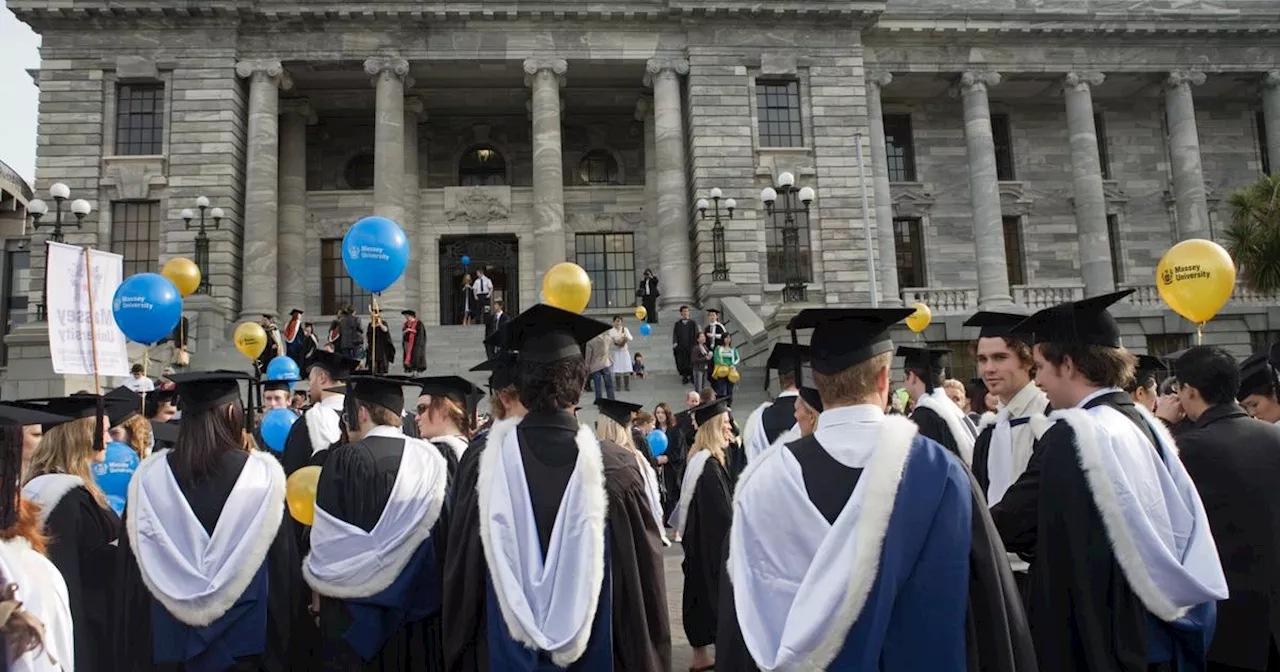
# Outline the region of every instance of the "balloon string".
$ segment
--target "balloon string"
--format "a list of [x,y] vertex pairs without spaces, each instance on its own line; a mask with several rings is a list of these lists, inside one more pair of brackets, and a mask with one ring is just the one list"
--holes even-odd
[[374,293],[371,297],[370,319],[371,323],[369,351],[369,371],[370,375],[377,375],[376,368],[376,347],[378,328],[374,323],[374,317],[379,311],[377,299],[380,293]]
[[1203,345],[1203,329],[1206,323],[1202,322],[1197,324],[1197,345]]

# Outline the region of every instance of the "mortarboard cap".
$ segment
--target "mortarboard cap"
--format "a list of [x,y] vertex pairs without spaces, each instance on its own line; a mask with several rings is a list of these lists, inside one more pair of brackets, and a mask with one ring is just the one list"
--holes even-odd
[[729,412],[730,397],[723,397],[707,402],[691,409],[697,426],[700,426],[718,415]]
[[473,395],[481,392],[480,388],[466,378],[454,375],[416,378],[411,379],[410,383],[421,387],[420,394],[446,397],[467,408],[471,407],[470,401]]
[[1280,373],[1271,361],[1268,352],[1260,352],[1247,357],[1240,365],[1240,383],[1237,399],[1241,400],[1253,394],[1270,395],[1275,394],[1280,386]]
[[243,372],[226,370],[175,373],[171,378],[177,386],[179,398],[179,407],[186,416],[207,410],[221,407],[233,401],[242,401],[240,386],[240,382],[252,380],[251,376]]
[[907,369],[919,370],[925,373],[923,381],[928,392],[934,388],[933,380],[937,374],[944,372],[946,368],[950,366],[950,356],[951,352],[949,349],[909,346],[901,346],[897,348],[896,355],[903,357],[903,367]]
[[19,402],[0,402],[0,425],[53,425],[65,423],[71,419],[39,409],[33,405],[29,406]]
[[550,363],[577,356],[582,356],[582,347],[594,337],[610,329],[610,325],[567,311],[544,304],[536,304],[513,319],[508,325],[507,347],[519,352],[519,359],[540,363]]
[[402,310],[401,313],[403,316],[414,317],[416,318],[416,312],[413,310]]
[[408,378],[385,376],[353,375],[347,381],[345,388],[332,388],[328,391],[341,391],[345,389],[345,395],[359,401],[375,404],[383,407],[397,414],[402,414],[404,410],[404,386],[418,384]]
[[1120,329],[1117,321],[1106,309],[1137,290],[1128,289],[1117,292],[1056,305],[1037,312],[1013,328],[1014,333],[1030,336],[1032,342],[1037,344],[1047,342],[1117,348],[1121,347]]
[[126,387],[121,386],[110,391],[103,396],[110,427],[117,427],[130,418],[143,411],[143,400],[142,396]]
[[516,369],[517,363],[516,356],[510,352],[500,352],[492,358],[472,367],[469,371],[491,371],[488,382],[488,386],[491,391],[502,390],[517,383]]
[[643,405],[618,400],[603,398],[595,400],[595,404],[598,408],[600,414],[613,420],[624,427],[628,426],[634,413],[641,411],[643,409]]
[[292,316],[303,315],[305,314],[303,310],[298,309],[294,308],[296,309],[291,309],[290,314]]
[[174,422],[158,423],[160,422],[151,421],[152,434],[158,448],[164,445],[170,448],[177,443],[180,425]]
[[289,380],[265,380],[260,383],[262,391],[290,391],[290,385],[295,381]]
[[360,365],[360,361],[340,354],[323,350],[316,350],[308,363],[308,367],[318,366],[327,373],[332,380],[346,380],[356,368]]
[[827,375],[834,374],[894,349],[887,330],[915,311],[909,309],[807,309],[802,311],[791,320],[787,327],[792,331],[793,344],[796,338],[795,331],[801,329],[814,329],[810,339],[809,358],[813,371]]
[[809,359],[809,347],[786,342],[779,342],[773,346],[766,364],[764,388],[768,389],[770,373],[775,370],[781,373],[785,371],[790,372],[795,370]]
[[825,409],[813,378],[813,373],[811,368],[806,367],[802,370],[801,379],[798,383],[798,391],[801,398],[812,408],[820,413]]
[[974,327],[980,327],[979,338],[987,338],[1017,336],[1010,331],[1028,317],[1024,314],[988,311],[980,311],[964,322],[963,326]]
[[22,400],[18,402],[25,406],[42,410],[60,417],[62,420],[41,423],[46,431],[51,428],[64,423],[88,417],[95,417],[100,400],[104,407],[103,411],[105,414],[105,401],[98,395],[83,393],[77,393],[69,396],[62,397]]

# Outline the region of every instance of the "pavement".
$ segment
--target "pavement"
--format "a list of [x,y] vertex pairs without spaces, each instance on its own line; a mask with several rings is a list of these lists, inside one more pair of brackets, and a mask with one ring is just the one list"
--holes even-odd
[[[664,556],[667,602],[671,629],[673,672],[684,672],[690,669],[692,658],[692,651],[685,634],[682,617],[683,572],[681,566],[683,551],[681,544],[674,543],[665,549]],[[672,530],[668,530],[669,536]]]

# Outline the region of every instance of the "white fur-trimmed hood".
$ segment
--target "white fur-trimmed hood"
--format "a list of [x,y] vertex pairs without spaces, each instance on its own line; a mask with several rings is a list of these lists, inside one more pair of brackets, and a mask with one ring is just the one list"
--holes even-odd
[[66,495],[76,488],[85,487],[85,482],[78,476],[67,474],[42,474],[31,479],[22,489],[22,496],[39,506],[39,521],[42,528],[46,524],[49,516]]
[[961,410],[948,398],[940,398],[931,392],[920,396],[916,403],[917,407],[923,407],[931,410],[942,418],[956,443],[959,454],[966,465],[972,465],[974,447],[976,440],[976,434]]

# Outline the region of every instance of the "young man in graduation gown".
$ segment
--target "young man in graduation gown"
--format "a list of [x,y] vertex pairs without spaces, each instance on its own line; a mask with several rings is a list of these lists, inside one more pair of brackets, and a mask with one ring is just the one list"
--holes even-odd
[[315,595],[312,605],[318,607],[325,670],[428,671],[443,669],[440,636],[441,565],[446,537],[448,466],[440,452],[423,440],[407,438],[401,428],[405,379],[352,375],[347,384],[345,398],[349,435],[354,441],[331,450],[319,478],[309,552],[303,565],[303,576]]
[[1239,377],[1235,359],[1221,347],[1197,346],[1187,351],[1176,362],[1181,405],[1194,425],[1177,439],[1181,457],[1201,496],[1222,561],[1230,596],[1219,604],[1215,635],[1208,656],[1210,672],[1280,671],[1280,506],[1280,427],[1252,419],[1235,401]]
[[388,373],[392,362],[396,361],[396,351],[389,328],[389,324],[381,317],[380,311],[374,310],[369,324],[366,329],[366,336],[367,350],[364,365],[365,371],[377,375],[384,375]]
[[311,339],[304,334],[303,318],[304,311],[293,308],[290,312],[290,318],[281,334],[285,347],[285,354],[297,364],[300,371],[304,369],[306,361],[304,357],[307,343]]
[[346,380],[360,362],[333,352],[317,350],[313,357],[308,374],[308,383],[313,405],[290,429],[282,456],[282,462],[287,474],[291,474],[298,469],[310,465],[322,465],[328,450],[342,440],[342,416],[344,405],[344,394],[331,390]]
[[920,428],[921,434],[937,442],[958,455],[968,464],[972,463],[976,431],[965,412],[946,395],[943,383],[949,362],[950,351],[945,349],[899,346],[896,354],[904,357],[903,365],[905,377],[904,386],[915,406],[909,418]]
[[1032,550],[1028,612],[1041,670],[1141,670],[1146,666],[1161,670],[1203,669],[1217,601],[1227,598],[1227,586],[1201,498],[1179,458],[1177,448],[1164,426],[1120,389],[1133,374],[1134,357],[1121,346],[1120,326],[1106,308],[1132,293],[1133,289],[1045,308],[1013,329],[1033,340],[1037,382],[1055,410],[1044,420],[1032,420],[1039,456],[1038,511],[1034,520],[1020,513],[1021,526],[1005,521],[1000,530],[1010,551]]
[[427,338],[424,326],[413,310],[405,310],[401,312],[405,319],[402,329],[402,342],[403,362],[405,373],[411,375],[425,371],[427,367],[427,362],[425,353]]
[[682,305],[679,310],[680,318],[673,326],[672,337],[672,348],[677,370],[681,377],[681,384],[689,384],[693,382],[692,361],[692,354],[699,331],[697,323],[690,319],[690,308],[686,305]]
[[765,387],[767,391],[770,372],[777,370],[780,390],[778,397],[756,408],[748,417],[743,435],[745,455],[748,462],[752,461],[780,440],[784,443],[799,437],[794,417],[794,404],[798,393],[795,372],[797,364],[807,361],[807,347],[781,342],[774,346],[766,365]]
[[176,672],[283,670],[287,664],[299,575],[299,557],[284,519],[286,480],[278,461],[262,452],[243,450],[243,430],[246,422],[239,389],[247,374],[221,371],[178,374],[172,377],[178,387],[183,420],[175,449],[158,451],[141,463],[130,482],[125,533],[121,540],[122,563],[112,587],[119,595],[115,620],[115,655],[107,669],[122,672],[150,670]]
[[472,446],[467,453],[480,450],[473,476],[465,466],[460,471],[446,566],[446,668],[452,670],[671,670],[670,636],[659,531],[653,519],[642,474],[627,449],[607,441],[598,441],[588,427],[580,426],[574,412],[587,378],[581,347],[609,325],[539,303],[511,321],[509,346],[519,352],[519,397],[529,413],[495,423],[484,446]]
[[717,670],[789,669],[1035,672],[1035,661],[1018,593],[976,484],[959,458],[922,434],[910,420],[886,415],[893,347],[887,329],[911,313],[911,309],[805,309],[790,322],[792,330],[813,328],[809,357],[822,408],[815,433],[770,452],[747,468],[735,496],[717,639]]

